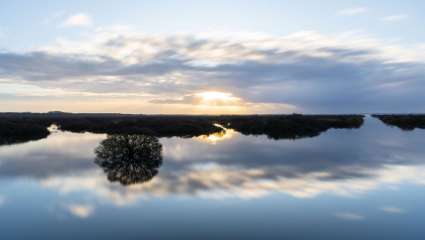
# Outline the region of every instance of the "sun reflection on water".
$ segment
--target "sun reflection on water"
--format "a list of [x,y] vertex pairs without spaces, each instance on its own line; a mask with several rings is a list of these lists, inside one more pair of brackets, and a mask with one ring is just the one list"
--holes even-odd
[[207,135],[202,135],[198,137],[195,138],[198,140],[206,143],[213,144],[217,144],[218,142],[225,141],[231,139],[235,136],[236,132],[232,129],[225,128],[225,127],[219,124],[215,124],[213,125],[223,129],[223,131]]

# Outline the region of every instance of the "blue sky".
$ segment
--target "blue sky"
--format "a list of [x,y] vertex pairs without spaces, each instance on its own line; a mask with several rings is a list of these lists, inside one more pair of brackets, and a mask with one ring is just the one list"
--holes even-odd
[[[155,33],[190,32],[197,32],[212,29],[219,29],[225,31],[263,32],[280,35],[303,30],[312,30],[327,33],[336,33],[346,31],[361,31],[382,38],[393,40],[400,40],[406,43],[425,42],[425,31],[420,31],[421,23],[425,22],[423,11],[425,7],[425,3],[419,0],[401,1],[392,0],[384,1],[314,1],[310,0],[292,1],[245,1],[241,0],[231,1],[176,1],[131,1],[127,0],[119,1],[102,1],[98,0],[84,1],[49,1],[43,0],[31,3],[23,0],[2,1],[0,11],[0,24],[3,34],[2,48],[25,48],[48,42],[60,37],[75,37],[85,32],[70,29],[58,28],[58,24],[62,19],[58,16],[67,16],[77,13],[85,13],[91,16],[95,25],[99,26],[116,25],[131,25],[142,31]],[[395,15],[407,15],[407,19],[391,24],[380,20],[386,17]],[[351,8],[364,8],[366,12],[345,16],[338,14],[342,10]]]
[[[0,106],[0,111],[47,110],[54,109],[74,111],[119,111],[131,100],[131,107],[122,111],[131,112],[170,112],[170,104],[184,112],[286,112],[290,111],[309,112],[423,111],[413,96],[424,86],[423,58],[419,56],[425,45],[425,31],[421,31],[424,20],[425,1],[417,1],[224,1],[28,1],[18,0],[0,2],[0,86],[0,98],[8,102],[8,106]],[[160,62],[155,73],[147,74],[143,72],[121,74],[124,70],[112,73],[99,73],[101,65],[86,58],[101,59],[110,68],[141,67]],[[116,52],[126,52],[124,57],[105,50],[104,43],[115,42]],[[397,86],[393,92],[377,90],[381,85]],[[195,55],[186,50],[196,42],[197,52],[205,55]],[[239,55],[229,57],[237,44],[243,47]],[[346,69],[333,74],[317,68],[329,63],[328,71]],[[104,102],[102,108],[87,107],[100,99]],[[277,71],[284,68],[301,70],[283,77],[287,72]],[[300,64],[293,66],[281,65],[290,58]],[[351,59],[342,59],[341,51],[352,53]],[[76,100],[87,105],[85,109],[72,105]],[[152,58],[149,47],[162,54]],[[29,69],[37,69],[39,78],[29,73]],[[349,79],[346,84],[338,83],[336,79]],[[309,72],[317,76],[306,76],[298,72]],[[380,99],[366,99],[371,93]],[[287,93],[287,97],[282,97],[276,90]],[[214,57],[219,49],[223,58]],[[290,56],[286,53],[297,51],[297,56]],[[298,46],[289,46],[292,41],[298,42]],[[88,45],[79,49],[74,46]],[[97,70],[88,71],[91,66]],[[56,104],[50,104],[53,97]],[[384,74],[380,78],[374,74]],[[47,68],[54,65],[54,70]],[[270,74],[259,74],[266,71]],[[200,78],[206,79],[199,83]]]

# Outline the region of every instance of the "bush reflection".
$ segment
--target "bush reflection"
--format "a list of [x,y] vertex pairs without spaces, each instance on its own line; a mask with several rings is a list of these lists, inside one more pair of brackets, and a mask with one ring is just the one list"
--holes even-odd
[[128,185],[145,182],[150,180],[158,173],[158,169],[162,163],[162,146],[156,137],[143,135],[109,135],[106,139],[102,141],[95,151],[96,156],[95,163],[101,167],[107,175],[108,180],[112,182],[118,181],[123,185]]

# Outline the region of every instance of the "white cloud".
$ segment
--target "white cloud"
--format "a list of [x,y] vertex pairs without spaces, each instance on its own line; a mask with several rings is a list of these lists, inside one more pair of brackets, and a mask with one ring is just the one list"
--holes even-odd
[[93,213],[94,211],[94,207],[90,205],[82,204],[69,204],[71,205],[67,205],[66,208],[71,214],[79,218],[86,218],[90,217]]
[[350,8],[342,9],[339,11],[338,12],[339,15],[348,16],[352,16],[362,14],[367,12],[368,10],[367,8],[363,7],[352,7]]
[[365,220],[363,219],[366,218],[362,215],[352,212],[339,212],[335,214],[336,217],[344,220],[355,221]]
[[66,27],[88,27],[92,25],[92,20],[90,16],[84,13],[78,13],[68,17],[63,23],[63,26]]
[[[247,35],[241,38],[224,38],[200,35],[155,35],[129,31],[100,29],[86,39],[71,41],[61,40],[54,44],[24,54],[10,52],[0,53],[0,78],[9,79],[9,83],[21,84],[20,97],[25,97],[25,91],[29,96],[47,97],[60,96],[93,98],[103,96],[127,99],[148,96],[136,104],[145,104],[156,111],[161,103],[151,101],[156,99],[181,100],[164,111],[180,110],[176,113],[193,112],[197,109],[183,109],[183,107],[200,106],[193,96],[201,92],[212,91],[223,91],[238,97],[250,113],[254,113],[254,106],[269,106],[267,112],[286,112],[291,111],[288,107],[304,112],[340,112],[339,110],[348,112],[399,111],[420,111],[422,107],[414,96],[419,97],[423,87],[425,59],[418,47],[385,42],[355,33],[338,35],[325,35],[314,32],[302,32],[284,36],[262,35]],[[238,101],[232,101],[233,106],[228,106],[217,101],[211,101],[215,107],[210,113],[231,112]],[[41,87],[36,91],[30,91],[23,84]],[[410,93],[404,92],[403,97],[396,94],[405,89]],[[80,104],[67,111],[73,111],[80,106],[89,104]],[[11,89],[12,94],[16,96],[18,91]],[[123,111],[121,108],[107,111]],[[374,104],[365,104],[366,99]],[[336,105],[345,102],[343,107]],[[86,111],[97,111],[95,108]],[[249,107],[246,103],[254,104]],[[168,105],[163,103],[164,109]]]
[[404,14],[400,14],[396,15],[392,15],[381,18],[381,21],[388,22],[397,22],[402,21],[408,18],[408,15]]

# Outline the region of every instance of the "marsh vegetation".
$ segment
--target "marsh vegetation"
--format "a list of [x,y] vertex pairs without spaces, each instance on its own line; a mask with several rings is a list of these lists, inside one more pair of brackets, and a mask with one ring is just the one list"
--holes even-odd
[[158,137],[192,137],[220,132],[224,130],[214,124],[218,123],[246,135],[265,135],[272,139],[294,139],[306,137],[314,137],[332,128],[360,128],[363,123],[363,115],[302,115],[298,114],[286,115],[221,115],[215,116],[163,115],[138,115],[116,114],[75,114],[55,112],[45,114],[23,113],[6,113],[0,114],[0,143],[9,143],[32,140],[46,137],[50,133],[45,129],[54,123],[59,126],[61,130],[73,132],[84,132],[114,134],[131,134],[146,135]]
[[95,163],[103,169],[109,181],[114,182],[119,182],[123,185],[128,185],[145,182],[150,180],[158,173],[158,169],[162,163],[162,146],[157,138],[155,137],[143,135],[109,135],[106,139],[102,141],[95,151],[96,156]]
[[379,119],[385,124],[390,126],[394,126],[407,131],[413,130],[417,128],[421,129],[425,129],[425,114],[406,114],[404,115],[398,114],[385,115],[375,114],[374,117]]

